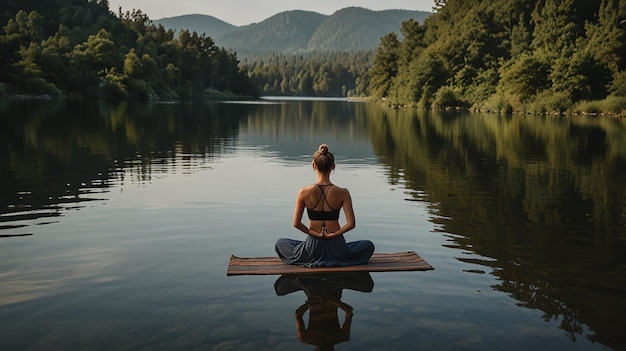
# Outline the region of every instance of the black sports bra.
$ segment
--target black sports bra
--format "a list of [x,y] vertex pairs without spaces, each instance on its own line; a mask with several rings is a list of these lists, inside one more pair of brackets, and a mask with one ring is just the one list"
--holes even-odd
[[326,204],[332,211],[324,211],[323,209],[324,205],[322,203],[322,210],[318,211],[307,207],[307,212],[309,220],[338,220],[339,216],[340,210],[336,210],[332,208],[328,202],[324,188],[332,186],[333,184],[323,185],[315,184],[320,188],[321,194],[316,205],[312,208],[316,208],[323,199]]

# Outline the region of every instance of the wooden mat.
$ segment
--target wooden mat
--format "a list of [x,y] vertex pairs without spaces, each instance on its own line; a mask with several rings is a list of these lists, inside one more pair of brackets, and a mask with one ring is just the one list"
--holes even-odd
[[244,258],[231,255],[227,273],[228,276],[237,275],[265,275],[288,274],[298,274],[309,273],[313,274],[326,273],[349,272],[374,272],[397,271],[418,271],[433,270],[434,268],[424,260],[414,251],[394,253],[374,253],[367,264],[342,267],[320,267],[310,268],[294,265],[283,265],[279,258],[275,257]]

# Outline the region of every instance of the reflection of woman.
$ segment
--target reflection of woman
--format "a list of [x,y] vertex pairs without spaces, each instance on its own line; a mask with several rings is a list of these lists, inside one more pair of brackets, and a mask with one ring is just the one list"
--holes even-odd
[[[317,299],[309,299],[296,310],[297,335],[301,342],[316,346],[316,350],[334,350],[334,345],[350,340],[350,330],[352,321],[353,311],[352,307],[338,299],[329,299],[319,298]],[[343,325],[339,326],[338,313],[338,308],[341,308],[345,313],[345,319]],[[305,326],[303,315],[309,309],[309,326]]]
[[[307,299],[305,303],[296,309],[295,313],[298,338],[301,342],[316,346],[316,350],[334,350],[334,345],[344,342],[349,341],[353,312],[352,307],[341,301],[343,289],[365,292],[373,291],[374,282],[368,272],[357,272],[355,273],[323,274],[282,275],[274,284],[277,295],[282,296],[301,290],[305,292]],[[340,326],[339,308],[345,313],[345,321]],[[304,320],[304,314],[308,311],[308,324]]]
[[[343,235],[355,227],[355,218],[349,189],[341,188],[331,183],[330,174],[335,167],[334,156],[324,143],[314,155],[312,165],[317,174],[317,182],[302,188],[298,193],[294,210],[293,221],[294,227],[307,234],[307,238],[303,241],[282,238],[276,242],[275,249],[278,255],[285,264],[293,264],[310,267],[323,266],[346,266],[367,263],[374,251],[374,244],[368,240],[363,240],[347,243]],[[346,224],[341,226],[339,222],[339,213],[343,208],[346,219]],[[303,212],[306,207],[309,220],[309,227],[302,223]]]

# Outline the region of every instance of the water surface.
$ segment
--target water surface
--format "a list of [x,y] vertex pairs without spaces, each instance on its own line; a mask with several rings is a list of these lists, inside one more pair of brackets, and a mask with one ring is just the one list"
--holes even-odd
[[[621,328],[626,298],[626,127],[624,121],[609,118],[513,116],[393,110],[377,105],[344,101],[282,100],[271,98],[256,102],[162,104],[49,101],[0,102],[0,315],[3,350],[83,349],[182,350],[308,350],[314,347],[297,340],[295,310],[308,298],[338,299],[354,309],[348,340],[336,345],[336,350],[531,350],[625,349]],[[276,276],[226,277],[228,256],[271,256],[276,238],[303,236],[291,226],[292,205],[298,188],[315,180],[309,158],[321,142],[329,144],[338,164],[332,181],[351,190],[357,217],[357,228],[348,234],[348,240],[370,239],[379,252],[415,250],[436,269],[428,272],[375,273],[354,278],[338,277],[294,281]],[[347,319],[341,307],[326,333]]]

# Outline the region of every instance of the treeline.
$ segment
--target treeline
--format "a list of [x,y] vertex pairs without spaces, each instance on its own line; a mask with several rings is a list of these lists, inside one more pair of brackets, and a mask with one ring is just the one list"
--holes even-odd
[[373,66],[369,72],[369,95],[387,101],[393,105],[407,105],[428,108],[460,107],[493,111],[547,113],[560,112],[608,112],[623,113],[626,109],[626,2],[618,0],[497,0],[491,1],[469,0],[437,0],[434,14],[420,24],[415,21],[405,21],[401,27],[402,39],[393,33],[384,36],[376,52]]
[[149,18],[139,10],[111,13],[107,0],[57,0],[48,2],[30,1],[8,1],[4,6],[2,14],[5,19],[12,9],[21,8],[7,21],[0,39],[0,62],[3,74],[0,80],[0,95],[23,94],[39,94],[93,97],[182,99],[196,97],[204,97],[217,92],[245,96],[256,95],[245,72],[241,71],[236,54],[223,48],[218,48],[210,37],[187,31],[175,32],[153,24]]
[[369,96],[396,106],[415,106],[425,108],[444,108],[457,107],[491,111],[544,113],[563,112],[602,112],[623,113],[626,109],[626,3],[618,0],[496,0],[492,1],[436,0],[434,13],[421,23],[412,19],[401,24],[400,35],[390,33],[383,36],[375,52],[274,52],[268,56],[251,58],[240,64],[234,52],[216,46],[212,38],[189,31],[175,32],[153,24],[140,10],[112,13],[107,0],[77,0],[23,1],[7,0],[0,5],[0,18],[7,24],[0,36],[0,95],[19,94],[36,94],[176,99],[207,95],[207,92],[225,91],[242,96],[267,95],[330,96]]
[[249,78],[257,91],[264,95],[319,96],[345,97],[350,96],[366,96],[368,92],[368,71],[372,64],[373,56],[372,50],[362,52],[323,52],[290,54],[274,52],[265,57],[257,56],[249,61],[245,60],[242,68],[247,71]]

